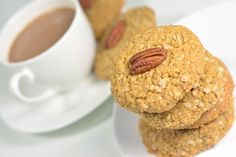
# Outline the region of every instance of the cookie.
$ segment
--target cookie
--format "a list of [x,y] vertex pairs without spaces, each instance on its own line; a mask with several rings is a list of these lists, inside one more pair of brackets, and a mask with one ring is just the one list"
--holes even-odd
[[121,49],[119,54],[114,63],[114,70],[111,79],[111,86],[112,94],[118,104],[131,111],[139,113],[143,112],[154,113],[162,113],[168,111],[174,107],[190,90],[199,85],[200,78],[204,73],[205,57],[206,53],[204,48],[196,35],[184,26],[161,26],[137,35],[127,44]]
[[225,135],[231,127],[233,123],[234,119],[233,99],[231,99],[230,104],[230,109],[217,117],[215,120],[201,127],[196,129],[174,130],[168,129],[158,130],[151,127],[148,124],[141,120],[140,123],[140,130],[143,141],[147,148],[149,152],[159,155],[163,157],[191,157],[205,150],[210,148],[220,141]]
[[114,19],[118,17],[124,4],[124,0],[114,0],[110,1],[104,0],[79,0],[79,1],[87,16],[95,33],[96,39],[99,39],[107,28],[109,27]]
[[225,66],[220,66],[223,64],[218,59],[207,53],[207,60],[205,64],[205,71],[201,78],[199,86],[195,88],[191,89],[191,91],[185,95],[183,99],[178,102],[176,106],[169,111],[160,114],[156,113],[145,113],[147,112],[142,113],[142,118],[150,125],[158,129],[173,129],[194,128],[199,127],[211,121],[222,111],[226,110],[225,104],[229,104],[230,99],[233,87],[232,79],[228,71]]
[[109,79],[110,76],[112,71],[113,62],[115,57],[119,51],[118,49],[127,42],[130,38],[136,34],[156,26],[155,14],[154,13],[150,8],[146,7],[142,7],[138,8],[132,9],[123,14],[117,19],[116,19],[112,25],[103,36],[100,42],[98,47],[98,51],[96,55],[94,67],[96,76],[101,79]]

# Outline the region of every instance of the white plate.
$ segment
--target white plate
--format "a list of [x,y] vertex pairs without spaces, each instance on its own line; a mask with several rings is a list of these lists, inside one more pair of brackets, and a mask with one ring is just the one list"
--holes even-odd
[[0,114],[3,121],[10,127],[14,129],[22,132],[33,133],[41,133],[56,130],[66,126],[82,118],[93,111],[105,101],[110,95],[110,89],[108,81],[98,81],[91,75],[75,89],[69,92],[62,95],[58,95],[47,101],[35,104],[27,104],[17,99],[12,95],[10,93],[8,85],[7,87],[9,77],[6,71],[2,70],[0,73],[7,74],[0,77],[0,81],[3,86],[4,87],[0,87]]
[[[231,72],[233,76],[235,82],[236,74],[236,44],[236,1],[231,1],[233,2],[222,3],[205,9],[191,15],[177,22],[177,24],[181,24],[187,26],[197,34],[206,48],[212,53],[216,56],[220,57],[226,64]],[[145,147],[142,143],[141,139],[139,135],[138,124],[138,116],[125,110],[116,105],[113,116],[114,120],[114,127],[117,143],[124,157],[152,157],[153,155],[147,153]],[[235,123],[230,131],[222,141],[215,147],[198,155],[200,157],[210,157],[208,156],[220,157],[224,156],[231,157],[235,156],[236,152],[235,146],[236,144],[236,133],[236,126]]]

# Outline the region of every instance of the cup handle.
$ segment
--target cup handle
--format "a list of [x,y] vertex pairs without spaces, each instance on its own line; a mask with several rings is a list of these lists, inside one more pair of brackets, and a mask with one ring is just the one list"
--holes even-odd
[[10,87],[14,95],[21,100],[26,102],[31,103],[42,101],[47,99],[55,95],[57,93],[54,90],[50,89],[47,90],[42,94],[38,96],[34,97],[28,97],[22,94],[22,93],[19,86],[20,80],[24,77],[25,77],[30,80],[29,81],[33,83],[35,79],[35,76],[31,70],[27,69],[23,69],[22,71],[15,74],[13,76],[10,81]]

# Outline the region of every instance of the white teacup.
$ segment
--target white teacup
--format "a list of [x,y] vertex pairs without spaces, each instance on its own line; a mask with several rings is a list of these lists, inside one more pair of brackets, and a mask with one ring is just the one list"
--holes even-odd
[[[3,29],[0,35],[0,61],[5,67],[14,72],[12,77],[9,83],[13,93],[15,95],[20,99],[26,102],[38,102],[49,98],[60,92],[64,92],[72,88],[77,85],[90,73],[95,52],[95,39],[90,25],[80,5],[77,0],[35,0],[16,13],[8,22]],[[75,9],[75,16],[71,25],[61,39],[50,48],[38,56],[37,56],[25,61],[12,63],[8,61],[9,51],[12,44],[18,33],[22,31],[29,22],[33,19],[49,9],[57,8],[58,7],[69,7]],[[24,77],[29,79],[30,83],[44,86],[48,88],[48,89],[38,96],[34,97],[25,96],[20,88],[20,82]]]

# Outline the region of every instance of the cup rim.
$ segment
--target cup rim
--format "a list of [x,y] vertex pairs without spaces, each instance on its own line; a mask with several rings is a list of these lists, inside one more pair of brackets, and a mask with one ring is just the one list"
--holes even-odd
[[[16,66],[20,66],[32,63],[44,57],[50,53],[51,49],[53,49],[64,41],[65,37],[66,39],[69,33],[76,24],[76,20],[78,16],[78,11],[79,9],[82,10],[82,8],[77,0],[71,0],[72,4],[73,2],[74,8],[73,8],[75,11],[75,15],[70,25],[66,31],[58,41],[56,42],[50,47],[46,50],[40,54],[36,56],[26,60],[17,62],[11,62],[4,60],[0,60],[1,63],[7,66],[12,67]],[[22,7],[17,10],[7,21],[3,27],[0,34],[1,37],[2,33],[9,24],[14,18],[17,18],[17,15],[22,13],[22,12],[36,3],[45,3],[48,1],[46,0],[42,1],[42,0],[40,1],[33,1],[29,3],[28,3]],[[33,19],[29,19],[25,24],[26,26],[28,21],[29,22]],[[8,52],[3,52],[6,53],[10,53]],[[67,1],[69,0],[65,0],[63,1]],[[46,9],[45,11],[47,11]]]

